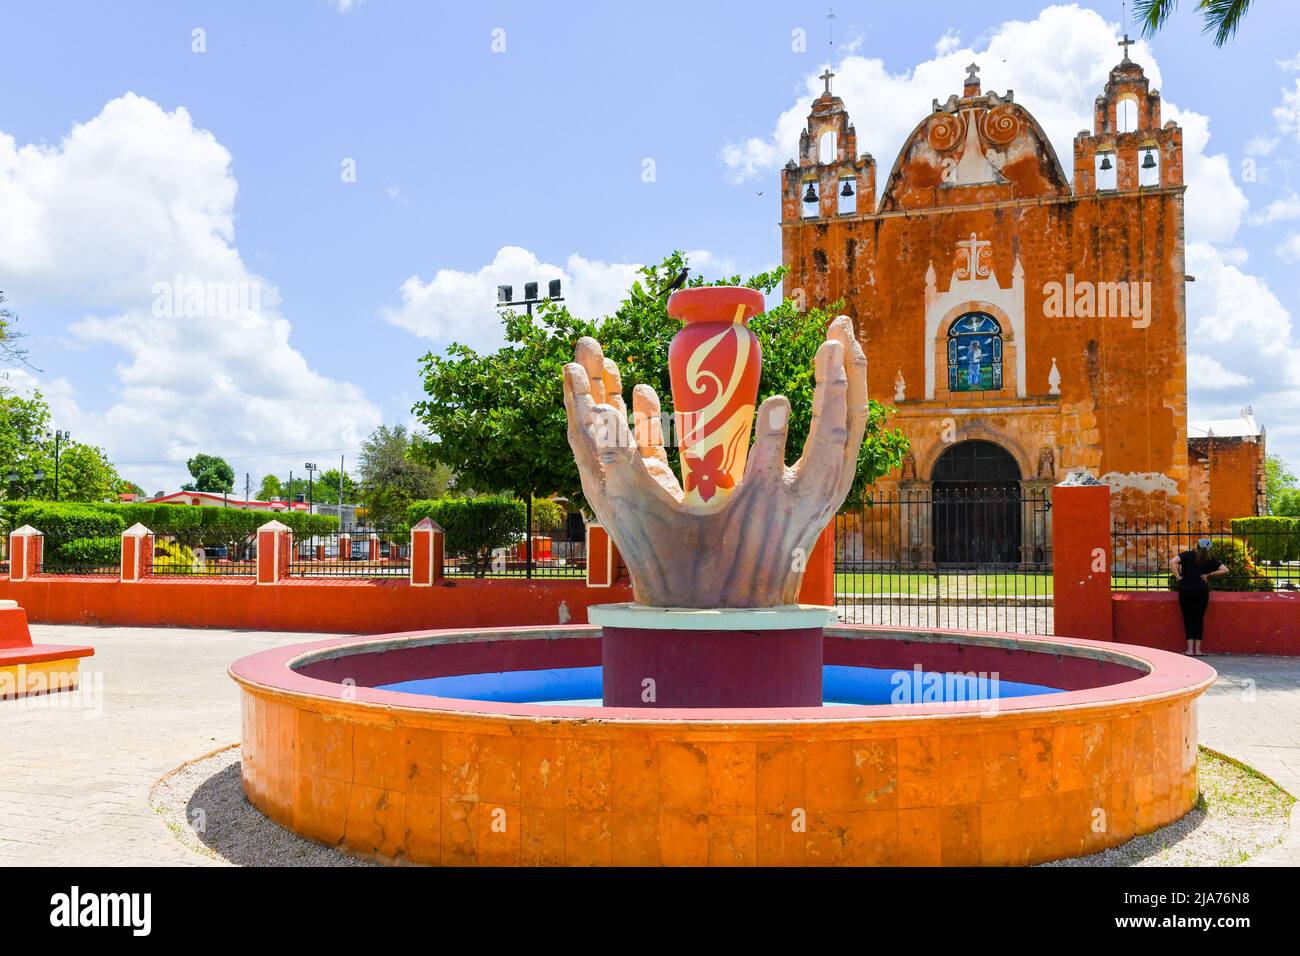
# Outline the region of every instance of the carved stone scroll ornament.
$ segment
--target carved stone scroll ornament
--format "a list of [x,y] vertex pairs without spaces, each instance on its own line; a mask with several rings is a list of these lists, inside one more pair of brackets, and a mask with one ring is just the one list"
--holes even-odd
[[850,490],[868,418],[867,362],[847,316],[833,321],[814,359],[816,381],[811,426],[801,459],[789,467],[784,463],[790,408],[785,396],[769,396],[758,409],[756,435],[743,475],[729,495],[717,495],[703,505],[688,499],[668,464],[663,442],[658,395],[646,384],[633,390],[635,432],[628,424],[619,370],[594,339],[583,337],[563,374],[569,436],[587,501],[616,544],[630,572],[637,604],[658,607],[707,608],[760,608],[796,604],[808,553]]

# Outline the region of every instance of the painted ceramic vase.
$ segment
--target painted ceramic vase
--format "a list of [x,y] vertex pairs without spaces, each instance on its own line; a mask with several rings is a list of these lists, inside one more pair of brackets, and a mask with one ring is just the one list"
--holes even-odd
[[687,504],[716,505],[724,501],[744,475],[761,369],[761,351],[757,337],[745,323],[764,309],[764,299],[759,291],[743,287],[715,286],[685,289],[675,292],[668,301],[668,313],[686,323],[671,342],[668,356],[678,442],[681,453],[682,480]]

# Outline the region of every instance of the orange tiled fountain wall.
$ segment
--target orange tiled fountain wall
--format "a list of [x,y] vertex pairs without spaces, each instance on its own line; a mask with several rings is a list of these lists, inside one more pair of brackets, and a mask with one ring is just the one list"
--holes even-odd
[[305,698],[243,683],[243,777],[248,798],[277,822],[310,838],[384,860],[450,865],[988,865],[1027,864],[1098,851],[1180,818],[1197,797],[1195,689],[1158,699],[1089,708],[1046,709],[957,718],[768,723],[707,722],[654,726],[652,722],[598,722],[376,708],[348,701]]

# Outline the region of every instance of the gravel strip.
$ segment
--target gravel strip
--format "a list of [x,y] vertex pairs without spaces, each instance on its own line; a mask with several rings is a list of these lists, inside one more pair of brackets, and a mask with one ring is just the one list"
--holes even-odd
[[1048,863],[1043,866],[1234,866],[1279,843],[1287,833],[1293,797],[1259,774],[1213,752],[1200,749],[1197,775],[1202,794],[1196,807],[1179,821],[1097,854]]
[[241,866],[373,866],[378,865],[305,839],[275,824],[249,803],[243,793],[240,775],[240,746],[233,745],[188,763],[162,778],[150,792],[150,805],[180,842],[193,851],[225,864]]
[[[1281,841],[1287,832],[1290,809],[1294,799],[1270,781],[1214,753],[1201,750],[1199,768],[1202,800],[1183,820],[1095,855],[1043,864],[1047,866],[1217,866],[1238,864]],[[243,866],[369,866],[378,865],[302,838],[273,823],[247,801],[241,789],[238,745],[232,745],[182,766],[155,784],[149,802],[173,834],[189,849],[222,863]]]

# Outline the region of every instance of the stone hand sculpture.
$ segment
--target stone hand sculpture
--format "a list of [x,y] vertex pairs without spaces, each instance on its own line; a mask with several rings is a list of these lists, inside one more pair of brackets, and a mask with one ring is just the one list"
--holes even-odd
[[756,435],[743,475],[730,494],[715,496],[705,504],[687,496],[669,465],[664,448],[659,397],[649,385],[637,385],[633,392],[633,425],[629,427],[619,370],[592,337],[579,340],[574,361],[563,370],[569,438],[589,504],[619,549],[629,569],[638,604],[659,607],[704,608],[757,608],[796,604],[808,553],[850,490],[868,418],[867,363],[849,319],[843,315],[832,322],[814,360],[816,380],[811,425],[802,458],[790,467],[784,462],[790,407],[785,396],[769,396],[758,409]]

